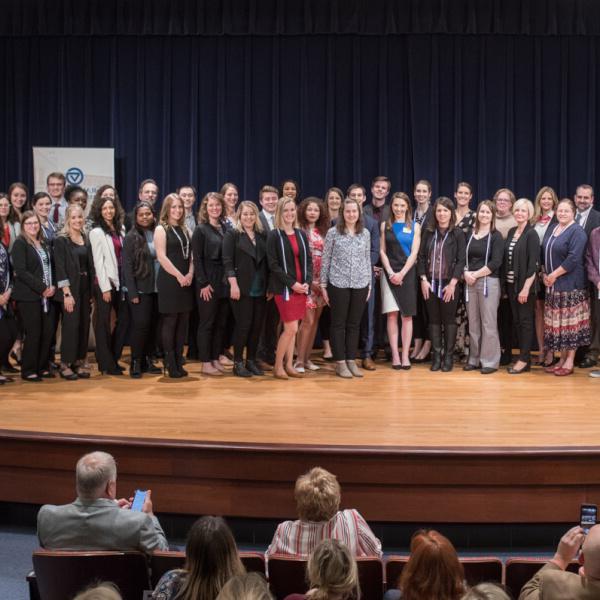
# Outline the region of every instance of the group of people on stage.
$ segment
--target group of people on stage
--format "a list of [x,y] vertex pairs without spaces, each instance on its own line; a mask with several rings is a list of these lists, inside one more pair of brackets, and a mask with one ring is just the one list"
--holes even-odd
[[[166,196],[157,211],[159,189],[154,179],[141,182],[135,208],[125,215],[117,190],[109,184],[98,188],[87,214],[87,192],[78,186],[66,187],[63,173],[50,173],[46,190],[30,196],[24,183],[13,183],[0,201],[0,370],[16,371],[8,355],[20,361],[22,380],[36,383],[57,373],[67,380],[90,377],[87,350],[92,307],[98,370],[108,375],[123,374],[119,361],[125,344],[131,345],[131,377],[163,372],[153,361],[163,355],[164,369],[171,379],[187,376],[183,348],[188,345],[188,358],[198,358],[206,375],[223,376],[229,347],[233,346],[233,374],[242,377],[262,376],[269,369],[277,379],[297,378],[319,368],[310,357],[319,328],[326,360],[334,361],[336,374],[343,378],[363,377],[363,370],[374,370],[377,350],[384,350],[397,370],[409,370],[412,362],[431,360],[431,371],[451,371],[456,358],[466,360],[463,370],[489,374],[506,364],[511,375],[530,371],[532,346],[537,338],[540,365],[558,377],[573,373],[577,350],[580,367],[595,366],[600,348],[600,213],[593,208],[593,189],[585,184],[578,186],[573,199],[558,199],[552,187],[543,187],[532,202],[504,187],[472,208],[473,190],[467,182],[458,183],[453,200],[442,195],[433,202],[430,182],[421,179],[414,187],[414,204],[405,192],[391,193],[391,182],[383,175],[372,180],[370,204],[364,186],[352,183],[345,195],[338,187],[329,188],[323,200],[312,196],[300,201],[298,184],[288,179],[280,188],[264,185],[257,201],[239,201],[238,188],[230,182],[204,196],[196,213],[196,189],[189,184]],[[60,361],[55,364],[54,351],[59,321],[61,325]],[[520,353],[511,365],[514,341]],[[2,374],[0,384],[11,380]]]

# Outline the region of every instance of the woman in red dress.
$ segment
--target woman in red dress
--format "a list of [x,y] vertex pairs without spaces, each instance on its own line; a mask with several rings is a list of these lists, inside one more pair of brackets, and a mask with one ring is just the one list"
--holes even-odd
[[270,272],[268,292],[273,294],[284,327],[277,345],[274,369],[274,378],[285,379],[304,376],[293,368],[293,360],[294,344],[299,322],[305,316],[307,297],[309,293],[312,280],[312,260],[306,235],[302,230],[297,228],[297,209],[293,199],[284,197],[279,200],[275,216],[275,228],[269,233],[267,241],[267,253]]

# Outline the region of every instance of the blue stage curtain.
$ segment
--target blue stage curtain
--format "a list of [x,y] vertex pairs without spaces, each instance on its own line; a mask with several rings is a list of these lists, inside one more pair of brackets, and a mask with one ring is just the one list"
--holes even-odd
[[[472,181],[476,199],[489,198],[498,187],[509,186],[520,196],[532,197],[542,184],[553,185],[561,195],[572,195],[578,182],[596,183],[599,138],[597,121],[600,38],[593,36],[476,35],[414,34],[372,36],[368,35],[186,35],[55,35],[9,36],[0,37],[0,190],[16,179],[32,182],[31,146],[115,146],[117,161],[117,184],[128,207],[135,201],[138,181],[154,176],[165,193],[188,181],[196,184],[200,192],[218,189],[225,180],[239,183],[242,198],[256,199],[259,186],[291,177],[300,180],[303,194],[323,195],[330,185],[345,187],[356,180],[368,185],[375,175],[388,174],[395,190],[411,191],[415,179],[431,179],[435,195],[452,195],[456,181]],[[48,16],[48,22],[38,22],[40,29],[54,29],[49,1],[21,3],[31,8],[30,20],[13,18],[15,29],[32,26],[33,15]],[[163,3],[140,3],[140,26],[154,30],[151,8]],[[64,9],[86,4],[87,17],[104,10],[104,3],[55,2]],[[107,2],[117,12],[138,2]],[[179,8],[199,11],[195,2],[173,4]],[[317,11],[318,2],[306,2],[306,12]],[[263,1],[245,5],[258,11]],[[563,2],[547,2],[546,6],[565,7]],[[480,4],[464,2],[465,9]]]

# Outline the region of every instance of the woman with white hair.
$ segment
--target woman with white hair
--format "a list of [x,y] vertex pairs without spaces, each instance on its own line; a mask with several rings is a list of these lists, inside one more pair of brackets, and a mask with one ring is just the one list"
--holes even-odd
[[517,333],[520,352],[518,360],[507,369],[509,374],[520,374],[530,370],[530,352],[534,334],[535,320],[536,283],[538,268],[538,259],[540,251],[540,244],[539,237],[535,229],[530,223],[534,213],[533,204],[527,199],[522,198],[515,202],[513,208],[513,215],[517,225],[509,230],[504,249],[504,267],[503,272],[506,289],[511,308],[513,322]]

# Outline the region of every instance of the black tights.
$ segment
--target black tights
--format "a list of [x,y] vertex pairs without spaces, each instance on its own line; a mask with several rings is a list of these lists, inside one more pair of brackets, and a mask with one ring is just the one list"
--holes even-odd
[[179,313],[167,313],[161,315],[161,339],[164,353],[175,352],[178,357],[182,355],[183,349],[186,339],[189,316],[189,312],[183,312]]

